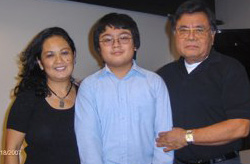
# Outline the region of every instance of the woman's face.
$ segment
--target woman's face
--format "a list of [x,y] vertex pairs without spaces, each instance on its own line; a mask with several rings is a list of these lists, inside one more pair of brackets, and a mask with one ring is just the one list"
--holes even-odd
[[46,39],[43,45],[42,50],[41,56],[41,60],[38,60],[39,65],[41,69],[45,71],[47,78],[48,81],[62,81],[69,80],[73,71],[74,67],[74,57],[75,57],[74,53],[67,42],[63,37],[59,36],[53,36],[47,39]]

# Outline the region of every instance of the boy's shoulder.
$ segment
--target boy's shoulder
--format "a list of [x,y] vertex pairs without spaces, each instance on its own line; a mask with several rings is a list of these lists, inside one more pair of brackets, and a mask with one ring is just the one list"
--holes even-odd
[[140,67],[138,67],[138,70],[148,78],[153,79],[161,79],[161,78],[157,73],[147,69]]

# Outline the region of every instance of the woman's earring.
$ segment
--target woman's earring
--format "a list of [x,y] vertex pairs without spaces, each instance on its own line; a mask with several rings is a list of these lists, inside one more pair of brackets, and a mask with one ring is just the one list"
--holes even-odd
[[37,59],[38,64],[41,70],[43,71],[44,69],[42,65],[40,60]]
[[39,67],[43,72],[44,69],[39,63]]

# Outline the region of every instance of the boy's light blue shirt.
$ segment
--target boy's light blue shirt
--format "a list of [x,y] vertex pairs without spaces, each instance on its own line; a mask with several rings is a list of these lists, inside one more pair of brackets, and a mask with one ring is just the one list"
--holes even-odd
[[168,91],[162,79],[156,74],[139,67],[133,61],[133,66],[127,75],[122,79],[118,79],[110,70],[107,66],[85,79],[81,84],[78,93],[75,106],[75,129],[78,146],[81,162],[81,164],[173,164],[173,151],[168,153],[164,153],[162,148],[156,147],[155,140],[157,136],[158,132],[172,130],[172,118],[171,109]]

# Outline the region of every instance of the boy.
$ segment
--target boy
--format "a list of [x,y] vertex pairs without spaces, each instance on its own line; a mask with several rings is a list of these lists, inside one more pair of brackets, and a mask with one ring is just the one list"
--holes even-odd
[[162,79],[156,74],[139,67],[134,60],[135,54],[140,45],[139,32],[135,21],[127,15],[123,14],[112,13],[106,15],[97,22],[94,31],[94,48],[101,56],[105,63],[105,67],[87,78],[81,84],[76,101],[75,124],[75,128],[80,156],[82,164],[172,164],[173,158],[173,152],[164,153],[162,148],[157,148],[155,142],[158,132],[171,130],[172,126],[172,119],[170,103],[167,89]]

